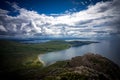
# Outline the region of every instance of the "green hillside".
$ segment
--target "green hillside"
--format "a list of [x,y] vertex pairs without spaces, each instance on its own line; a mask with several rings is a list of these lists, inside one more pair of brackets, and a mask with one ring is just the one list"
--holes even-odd
[[[92,42],[87,42],[89,41],[83,42],[78,42],[74,41],[70,42],[55,40],[57,41],[51,41],[43,43],[34,44],[26,43],[28,44],[22,43],[21,43],[13,41],[0,40],[0,59],[1,63],[0,68],[0,73],[2,76],[6,76],[7,77],[3,77],[1,78],[14,79],[16,80],[16,78],[21,80],[29,80],[27,79],[35,80],[36,77],[39,77],[39,73],[41,73],[41,69],[43,69],[43,66],[41,62],[39,61],[38,56],[39,54],[43,54],[48,52],[57,51],[69,48],[72,46],[75,46],[76,44],[80,46],[87,44],[94,43]],[[77,44],[78,43],[80,44]]]

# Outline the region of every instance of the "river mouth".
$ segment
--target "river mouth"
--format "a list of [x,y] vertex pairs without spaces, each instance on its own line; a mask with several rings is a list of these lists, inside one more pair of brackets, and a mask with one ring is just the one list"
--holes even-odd
[[72,57],[81,56],[89,52],[89,53],[93,53],[102,55],[102,56],[106,57],[117,64],[120,65],[120,61],[119,63],[120,57],[118,56],[120,51],[118,42],[113,43],[113,40],[112,42],[109,40],[103,40],[101,41],[99,42],[101,43],[92,43],[90,44],[77,47],[72,47],[68,49],[59,51],[51,52],[50,52],[43,54],[39,55],[39,60],[42,61],[43,65],[46,66],[50,65],[56,62],[56,61],[60,61],[67,60],[71,59]]

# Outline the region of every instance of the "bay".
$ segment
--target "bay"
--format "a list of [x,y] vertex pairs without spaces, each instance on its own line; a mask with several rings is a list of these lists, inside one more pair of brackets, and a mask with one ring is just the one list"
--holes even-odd
[[39,55],[39,59],[43,62],[44,62],[45,65],[49,65],[55,63],[57,61],[67,60],[72,58],[73,57],[77,56],[81,56],[89,52],[91,53],[98,54],[99,54],[109,59],[114,62],[120,66],[120,40],[118,39],[107,39],[105,40],[97,40],[101,43],[94,43],[87,45],[85,45],[77,47],[72,47],[68,49],[60,51],[52,52],[51,52],[44,54]]

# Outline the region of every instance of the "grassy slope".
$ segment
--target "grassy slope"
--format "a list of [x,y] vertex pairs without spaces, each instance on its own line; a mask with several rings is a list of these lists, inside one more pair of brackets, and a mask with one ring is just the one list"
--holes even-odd
[[[0,59],[1,63],[0,68],[0,73],[4,75],[8,75],[8,79],[10,77],[15,78],[15,76],[20,79],[21,79],[21,78],[26,80],[28,79],[32,79],[30,80],[34,79],[40,75],[40,72],[42,68],[42,63],[40,63],[38,59],[38,55],[41,54],[48,52],[56,51],[66,49],[72,46],[80,46],[83,45],[93,43],[91,42],[75,42],[77,41],[73,42],[57,41],[52,41],[44,43],[38,44],[24,44],[16,42],[10,41],[6,41],[0,40]],[[78,43],[80,44],[78,45],[77,43]]]
[[11,74],[11,72],[15,73],[16,75],[16,72],[20,74],[17,75],[28,75],[28,73],[25,72],[29,72],[29,74],[33,74],[33,73],[41,67],[42,67],[42,65],[39,61],[38,59],[38,55],[44,53],[54,51],[66,49],[70,47],[70,44],[66,43],[63,41],[52,41],[40,44],[25,44],[9,41],[5,41],[1,40],[0,43],[0,59],[1,63],[0,68],[0,73],[4,74],[5,73]]

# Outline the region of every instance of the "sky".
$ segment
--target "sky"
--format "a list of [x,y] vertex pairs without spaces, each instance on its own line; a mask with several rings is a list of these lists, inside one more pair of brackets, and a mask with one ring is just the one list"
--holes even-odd
[[63,37],[61,38],[68,37],[87,38],[116,36],[120,37],[120,0],[1,0],[0,7],[0,38],[32,38],[51,37]]

